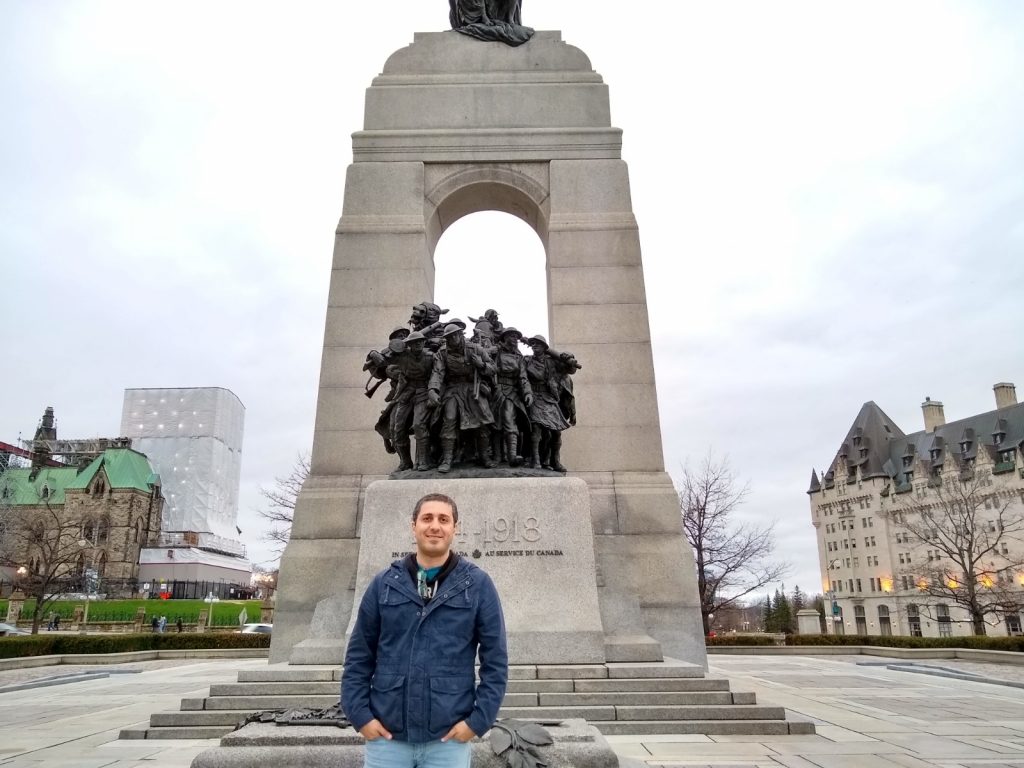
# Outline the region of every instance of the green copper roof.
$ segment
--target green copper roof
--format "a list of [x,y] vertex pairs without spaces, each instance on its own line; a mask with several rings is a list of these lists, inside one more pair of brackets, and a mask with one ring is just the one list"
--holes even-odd
[[46,501],[52,504],[64,504],[64,489],[76,478],[77,470],[73,468],[55,468],[48,467],[40,469],[35,477],[31,478],[32,469],[28,468],[10,468],[0,476],[0,504],[19,505],[38,505]]
[[[64,504],[66,490],[86,489],[100,469],[104,469],[109,487],[116,489],[135,489],[149,493],[160,478],[154,472],[146,456],[131,449],[107,449],[80,472],[74,468],[41,468],[33,478],[31,468],[13,468],[0,475],[0,502],[15,505],[39,505],[44,497],[44,487],[48,492],[47,500],[54,504]],[[2,495],[5,488],[8,495]]]
[[101,467],[104,469],[110,487],[117,489],[129,488],[149,492],[156,478],[146,456],[131,449],[119,448],[107,450],[82,470],[74,480],[66,486],[70,489],[83,489],[87,487]]

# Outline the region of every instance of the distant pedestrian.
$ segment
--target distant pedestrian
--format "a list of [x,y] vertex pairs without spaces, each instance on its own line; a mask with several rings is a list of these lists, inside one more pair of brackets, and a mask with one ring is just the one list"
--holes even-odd
[[53,621],[53,631],[59,631],[60,627],[60,614],[54,614]]
[[167,621],[166,616],[161,616],[159,620],[159,630],[158,628],[159,633],[164,633],[166,627]]
[[181,617],[177,617],[176,622],[177,632],[180,633],[183,631],[183,621]]
[[159,632],[159,618],[154,615],[151,621],[152,632],[155,633]]

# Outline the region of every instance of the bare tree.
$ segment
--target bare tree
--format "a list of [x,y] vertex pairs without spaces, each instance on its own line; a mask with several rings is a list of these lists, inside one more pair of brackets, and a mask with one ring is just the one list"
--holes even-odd
[[259,510],[259,514],[271,524],[262,539],[274,544],[274,549],[278,554],[282,554],[289,539],[297,498],[310,472],[310,454],[300,454],[289,475],[282,477],[276,477],[272,489],[260,488],[260,494],[266,502],[266,506]]
[[[994,487],[991,472],[968,469],[958,473],[934,477],[916,491],[898,495],[892,509],[884,513],[907,545],[912,545],[920,558],[919,550],[925,547],[926,573],[918,566],[901,568],[901,577],[913,582],[920,594],[959,606],[967,613],[974,635],[986,635],[986,617],[1018,609],[1022,596],[1019,586],[1015,584],[1015,571],[1023,565],[1024,506],[1017,504],[1011,491]],[[930,612],[935,606],[925,605],[924,609]]]
[[[32,618],[32,634],[37,634],[46,607],[60,596],[63,589],[93,553],[94,543],[83,539],[83,520],[67,517],[63,504],[51,504],[50,499],[37,495],[28,505],[22,497],[20,504],[0,503],[0,563],[20,570],[18,585],[35,602]],[[0,475],[0,486],[4,479]],[[30,491],[23,489],[22,494]]]
[[684,465],[679,496],[684,532],[693,549],[697,568],[698,589],[705,635],[710,631],[709,615],[735,604],[747,595],[783,578],[789,572],[789,564],[774,561],[774,522],[763,527],[736,521],[733,515],[749,494],[749,485],[740,483],[733,473],[726,458],[717,461],[710,452],[695,471]]

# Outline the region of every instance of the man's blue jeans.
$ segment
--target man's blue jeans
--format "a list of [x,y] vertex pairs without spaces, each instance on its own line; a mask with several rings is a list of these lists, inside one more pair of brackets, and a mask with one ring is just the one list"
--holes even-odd
[[366,742],[365,751],[365,768],[469,768],[471,760],[472,747],[470,742],[459,742],[453,739],[446,742],[436,741],[414,744],[381,738]]

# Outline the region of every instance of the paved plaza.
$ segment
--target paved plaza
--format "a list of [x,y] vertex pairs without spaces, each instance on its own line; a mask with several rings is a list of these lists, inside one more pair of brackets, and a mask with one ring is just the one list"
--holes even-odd
[[[905,768],[1024,768],[1024,687],[1024,669],[1018,666],[961,662],[948,659],[914,662],[911,672],[887,668],[908,662],[869,656],[710,656],[710,675],[729,677],[734,691],[754,691],[760,703],[785,706],[794,718],[814,720],[818,727],[816,736],[618,736],[608,738],[617,753],[656,766],[839,768],[898,766]],[[177,709],[183,697],[202,697],[212,683],[233,683],[238,671],[266,667],[266,660],[173,660],[101,666],[56,666],[0,672],[0,766],[15,768],[118,768],[187,767],[196,754],[216,741],[118,741],[119,729],[144,723],[153,712]],[[969,681],[949,674],[976,676]]]

